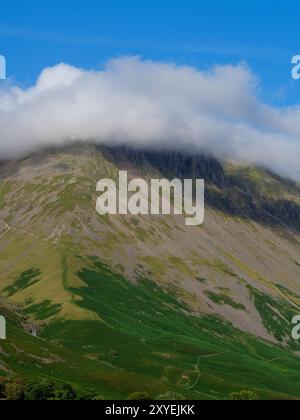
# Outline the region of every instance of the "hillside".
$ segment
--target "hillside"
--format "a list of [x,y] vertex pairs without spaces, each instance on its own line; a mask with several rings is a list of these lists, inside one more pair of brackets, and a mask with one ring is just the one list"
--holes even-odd
[[[230,163],[221,163],[211,157],[203,156],[194,157],[174,152],[133,151],[125,148],[112,149],[78,144],[66,148],[45,150],[22,159],[2,163],[0,167],[0,313],[6,311],[10,320],[8,341],[1,343],[0,374],[7,375],[13,372],[28,377],[54,378],[70,382],[83,390],[93,389],[107,397],[124,398],[136,391],[146,391],[154,397],[169,391],[177,392],[188,398],[226,399],[232,391],[251,390],[262,398],[300,398],[300,385],[296,374],[299,363],[299,344],[291,339],[291,318],[300,313],[299,253],[300,227],[300,189],[298,185],[260,168],[250,168]],[[117,178],[119,170],[127,170],[132,177],[205,178],[207,184],[205,225],[197,228],[186,227],[182,216],[126,216],[100,217],[95,210],[97,181],[102,178]],[[31,337],[26,330],[33,323],[38,330],[38,338]]]

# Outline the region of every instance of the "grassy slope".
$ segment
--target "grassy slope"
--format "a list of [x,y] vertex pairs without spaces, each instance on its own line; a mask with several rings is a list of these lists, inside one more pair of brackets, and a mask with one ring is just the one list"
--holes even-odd
[[[178,391],[187,398],[208,399],[226,399],[230,393],[244,389],[252,390],[262,398],[300,398],[297,371],[300,363],[298,358],[284,350],[261,341],[239,331],[215,317],[199,317],[188,315],[185,306],[149,280],[143,279],[135,286],[97,261],[89,262],[88,267],[77,274],[86,286],[72,289],[74,295],[82,298],[78,305],[101,315],[103,321],[56,321],[45,328],[41,338],[35,339],[17,328],[15,323],[9,323],[9,341],[0,345],[9,358],[3,355],[2,359],[7,367],[12,367],[15,372],[28,377],[48,377],[71,382],[79,388],[96,390],[107,397],[123,398],[136,391],[147,391],[153,396],[166,391]],[[47,316],[47,308],[39,308],[39,317]]]

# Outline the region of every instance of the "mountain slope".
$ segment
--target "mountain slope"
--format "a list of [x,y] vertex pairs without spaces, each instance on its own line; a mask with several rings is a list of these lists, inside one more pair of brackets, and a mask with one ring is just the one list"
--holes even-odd
[[[14,373],[33,380],[51,379],[59,382],[68,381],[83,392],[94,391],[108,398],[125,398],[135,391],[147,391],[152,397],[169,392],[179,393],[189,399],[227,399],[230,393],[244,389],[250,390],[262,398],[282,399],[299,397],[297,374],[299,359],[286,350],[275,347],[233,328],[216,317],[200,317],[188,314],[188,308],[146,278],[137,285],[131,284],[94,259],[89,268],[77,273],[87,287],[71,290],[82,298],[80,305],[102,315],[104,321],[74,321],[57,319],[45,326],[40,337],[35,338],[26,333],[12,312],[4,312],[9,320],[9,339],[1,345],[1,370],[4,375]],[[42,317],[48,313],[40,308],[38,315]]]
[[[249,388],[263,397],[299,397],[300,389],[294,374],[299,363],[297,355],[300,346],[291,339],[291,318],[300,312],[299,208],[300,196],[299,186],[260,169],[240,167],[232,164],[221,164],[212,158],[181,155],[176,153],[135,151],[124,149],[107,149],[78,145],[60,150],[48,150],[17,161],[5,162],[0,166],[0,262],[1,272],[0,289],[2,297],[38,327],[40,338],[73,356],[84,373],[82,380],[68,355],[65,364],[73,367],[66,372],[62,366],[54,365],[50,372],[42,368],[43,375],[57,375],[85,388],[95,388],[108,396],[125,397],[138,389],[141,382],[150,393],[172,390],[193,398],[227,398],[230,392]],[[101,217],[95,212],[97,180],[109,177],[117,179],[119,170],[126,169],[132,177],[204,177],[207,182],[207,200],[205,225],[197,228],[186,227],[182,216],[158,217],[127,216]],[[12,357],[5,360],[6,369],[24,374]]]

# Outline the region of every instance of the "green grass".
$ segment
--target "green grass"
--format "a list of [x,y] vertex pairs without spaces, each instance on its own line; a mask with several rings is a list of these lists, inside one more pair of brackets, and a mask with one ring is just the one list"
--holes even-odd
[[266,328],[278,341],[283,343],[287,342],[296,352],[299,348],[298,343],[291,339],[291,324],[294,316],[298,315],[297,309],[290,304],[286,300],[280,299],[276,299],[269,296],[250,286],[248,287],[255,305],[261,317]]
[[242,310],[246,311],[245,305],[234,302],[229,296],[222,294],[217,294],[213,292],[209,291],[206,291],[205,293],[209,298],[211,301],[217,304],[222,305],[226,305],[231,307],[234,309],[238,310]]
[[[84,381],[93,381],[85,367],[86,359],[94,358],[95,368],[103,389],[111,395],[125,397],[132,392],[145,390],[154,396],[158,393],[169,391],[179,392],[188,398],[207,399],[226,399],[230,393],[246,389],[251,390],[263,398],[300,397],[300,387],[295,381],[297,368],[300,364],[299,359],[287,351],[256,339],[235,329],[230,325],[214,317],[199,317],[187,315],[187,308],[175,298],[149,280],[143,279],[136,285],[130,283],[120,275],[117,275],[99,262],[94,262],[94,268],[83,269],[78,275],[87,287],[71,290],[75,295],[81,297],[80,306],[101,315],[103,322],[59,322],[52,324],[45,329],[43,336],[49,340],[56,340],[65,347],[70,348],[81,354],[81,364],[84,375]],[[198,380],[199,368],[202,376]]]
[[[240,331],[216,317],[189,315],[188,308],[171,294],[148,279],[141,279],[138,284],[132,284],[121,275],[115,273],[96,259],[91,259],[84,269],[76,273],[85,286],[79,287],[69,287],[80,307],[96,313],[104,321],[69,321],[61,319],[45,324],[40,338],[33,338],[23,330],[17,319],[10,320],[8,327],[9,341],[1,343],[3,353],[2,362],[6,368],[28,378],[50,379],[72,383],[76,388],[84,391],[93,390],[107,398],[124,399],[134,392],[147,391],[152,397],[169,392],[180,393],[188,399],[228,399],[230,393],[250,390],[263,399],[300,398],[300,387],[297,374],[300,360],[289,351],[267,343]],[[58,309],[50,301],[40,305],[33,305],[25,311],[45,320]]]
[[4,289],[4,293],[9,297],[13,296],[16,293],[21,290],[24,290],[37,283],[40,281],[39,277],[41,273],[42,272],[38,269],[33,268],[23,272],[20,276],[14,283],[14,284]]
[[59,304],[52,304],[51,301],[47,300],[40,304],[34,304],[27,306],[25,310],[24,308],[24,313],[27,315],[34,315],[35,319],[42,320],[46,320],[55,315],[59,313],[61,309],[61,305]]

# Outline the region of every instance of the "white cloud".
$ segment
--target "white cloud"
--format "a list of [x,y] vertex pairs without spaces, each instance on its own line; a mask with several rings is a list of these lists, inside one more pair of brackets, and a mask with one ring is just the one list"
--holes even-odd
[[159,148],[164,147],[195,151],[208,151],[217,156],[246,161],[267,167],[285,175],[300,179],[299,161],[300,151],[300,107],[278,109],[266,105],[258,99],[258,83],[255,77],[245,65],[231,66],[217,66],[205,73],[192,68],[146,61],[133,57],[126,57],[109,62],[104,70],[96,72],[82,70],[63,64],[44,70],[34,86],[26,90],[15,87],[10,87],[0,91],[0,155],[10,157],[41,145],[62,143],[75,140],[93,140],[103,144],[126,144]]

